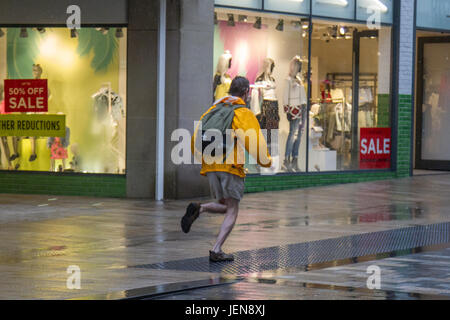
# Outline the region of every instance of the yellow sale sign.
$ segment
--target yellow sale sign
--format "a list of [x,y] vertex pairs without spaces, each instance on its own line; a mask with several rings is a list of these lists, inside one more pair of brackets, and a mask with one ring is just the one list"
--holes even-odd
[[32,114],[5,114],[0,116],[0,136],[15,136],[19,137],[23,136],[40,137],[65,137],[65,115]]

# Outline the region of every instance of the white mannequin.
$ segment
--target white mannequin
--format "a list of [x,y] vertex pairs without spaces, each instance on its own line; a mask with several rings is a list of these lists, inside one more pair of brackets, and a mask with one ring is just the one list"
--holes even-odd
[[228,50],[219,57],[213,84],[214,95],[213,100],[215,101],[224,97],[228,95],[228,91],[230,87],[232,81],[231,77],[227,73],[230,68],[231,68],[232,58],[231,54]]

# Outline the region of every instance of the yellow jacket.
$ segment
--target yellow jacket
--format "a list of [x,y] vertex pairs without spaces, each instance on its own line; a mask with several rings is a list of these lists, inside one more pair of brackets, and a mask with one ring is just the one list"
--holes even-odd
[[[224,163],[218,163],[208,164],[202,159],[202,168],[200,174],[205,175],[209,172],[227,172],[244,178],[246,174],[244,166],[245,160],[245,156],[243,148],[255,159],[260,166],[268,168],[272,166],[272,160],[267,147],[266,141],[263,135],[258,121],[252,111],[245,107],[235,110],[232,126],[237,141],[234,145],[234,152],[230,153]],[[235,105],[245,105],[244,101],[238,97],[227,96],[216,102],[207,112],[203,114],[200,120],[220,103],[226,102]],[[200,150],[195,149],[195,141],[199,127],[195,129],[194,135],[191,140],[191,151],[197,159],[202,158]]]

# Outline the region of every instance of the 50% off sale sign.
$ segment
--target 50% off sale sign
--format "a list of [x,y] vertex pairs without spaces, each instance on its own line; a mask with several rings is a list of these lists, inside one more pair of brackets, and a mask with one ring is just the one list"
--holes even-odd
[[4,80],[5,96],[5,112],[48,112],[48,88],[47,79],[25,79],[21,80]]

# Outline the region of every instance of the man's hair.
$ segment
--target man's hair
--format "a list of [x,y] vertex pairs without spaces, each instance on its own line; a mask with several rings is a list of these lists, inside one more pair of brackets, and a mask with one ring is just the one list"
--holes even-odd
[[233,79],[233,80],[230,86],[229,93],[230,95],[234,96],[243,97],[249,90],[249,80],[244,77],[238,76]]

